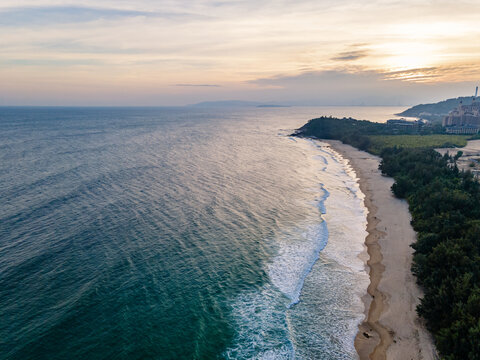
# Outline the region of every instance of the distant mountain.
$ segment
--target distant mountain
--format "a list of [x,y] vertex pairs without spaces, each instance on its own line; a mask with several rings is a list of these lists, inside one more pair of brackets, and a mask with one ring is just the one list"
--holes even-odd
[[472,102],[472,97],[460,97],[446,100],[435,103],[427,104],[420,104],[412,107],[396,115],[399,116],[414,117],[422,118],[435,121],[436,120],[440,120],[452,110],[458,106],[462,102],[465,104]]
[[288,107],[288,105],[275,104],[263,103],[251,101],[231,100],[225,101],[212,101],[202,102],[194,104],[188,105],[186,106],[195,107]]

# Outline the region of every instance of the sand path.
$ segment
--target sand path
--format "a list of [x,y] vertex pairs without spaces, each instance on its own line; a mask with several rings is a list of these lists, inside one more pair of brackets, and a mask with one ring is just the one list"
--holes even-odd
[[391,192],[392,178],[382,176],[378,169],[380,158],[337,141],[327,141],[333,148],[348,160],[359,178],[360,187],[366,197],[365,204],[369,210],[367,230],[369,234],[366,239],[367,250],[370,257],[367,263],[369,268],[370,282],[368,293],[364,298],[366,310],[366,319],[359,327],[359,331],[355,340],[355,346],[361,359],[390,359],[394,360],[425,359],[438,359],[432,338],[419,319],[415,310],[422,293],[410,271],[413,251],[410,246],[416,239],[416,235],[410,224],[411,218],[406,201],[395,198]]

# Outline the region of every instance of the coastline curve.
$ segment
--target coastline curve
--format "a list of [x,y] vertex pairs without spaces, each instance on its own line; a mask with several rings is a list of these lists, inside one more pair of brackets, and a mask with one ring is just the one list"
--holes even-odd
[[370,283],[366,294],[363,299],[365,307],[365,319],[359,326],[355,342],[355,347],[361,360],[406,359],[437,359],[436,352],[433,340],[416,313],[416,308],[423,293],[417,285],[414,277],[410,270],[413,254],[410,244],[416,241],[416,234],[410,224],[411,219],[407,202],[394,197],[390,188],[393,183],[393,178],[382,176],[378,168],[380,160],[377,156],[364,152],[335,140],[321,141],[327,143],[347,160],[357,174],[360,188],[365,196],[365,205],[368,209],[367,222],[367,235],[365,243],[369,257],[366,263],[369,269]]

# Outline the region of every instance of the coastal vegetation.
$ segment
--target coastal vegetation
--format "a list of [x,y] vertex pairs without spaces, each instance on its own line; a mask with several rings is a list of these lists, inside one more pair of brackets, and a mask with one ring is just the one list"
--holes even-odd
[[376,123],[364,120],[360,121],[350,118],[339,119],[331,117],[323,117],[311,120],[297,131],[303,136],[308,136],[338,140],[374,154],[380,155],[383,149],[390,147],[415,148],[462,147],[466,145],[467,141],[470,137],[467,135],[450,135],[444,134],[442,127],[437,125],[419,127],[415,126],[407,127],[399,125],[389,125],[382,123]]
[[445,359],[478,359],[480,355],[480,228],[480,185],[470,172],[460,172],[455,165],[455,158],[447,155],[443,156],[431,149],[386,148],[382,152],[381,171],[387,175],[392,176],[395,180],[392,190],[397,197],[407,199],[412,217],[412,225],[417,234],[417,242],[412,245],[415,250],[412,269],[417,278],[418,283],[424,288],[425,294],[417,310],[426,321],[427,326],[435,336],[437,348]]
[[369,152],[376,154],[380,154],[383,149],[396,147],[403,148],[438,148],[459,147],[463,147],[467,145],[468,135],[457,135],[435,134],[430,135],[377,135],[369,137],[371,143],[368,149]]
[[[298,131],[298,135],[341,140],[346,143],[381,156],[380,170],[385,174],[394,178],[395,182],[391,188],[396,197],[407,199],[412,217],[412,225],[417,234],[417,241],[411,246],[415,249],[412,268],[419,284],[424,290],[424,295],[417,309],[418,314],[424,318],[427,326],[434,336],[437,348],[443,359],[480,359],[480,274],[480,184],[470,172],[460,172],[456,165],[460,152],[453,156],[448,154],[442,156],[432,148],[447,140],[452,145],[464,145],[467,138],[458,136],[407,134],[396,135],[388,134],[388,126],[380,127],[374,123],[368,124],[350,119],[319,118],[312,120]],[[381,128],[383,133],[379,134]]]

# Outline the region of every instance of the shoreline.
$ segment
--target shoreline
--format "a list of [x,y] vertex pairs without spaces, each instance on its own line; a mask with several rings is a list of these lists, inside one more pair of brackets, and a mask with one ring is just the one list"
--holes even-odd
[[335,140],[321,140],[329,145],[346,159],[357,175],[359,186],[365,197],[364,204],[368,210],[367,221],[367,236],[365,240],[368,256],[366,264],[370,280],[366,295],[362,298],[365,308],[365,318],[359,326],[354,345],[361,360],[366,359],[378,360],[383,359],[437,359],[433,339],[416,314],[416,307],[422,294],[410,270],[413,253],[410,244],[416,241],[416,235],[410,224],[411,217],[406,201],[395,198],[390,189],[394,179],[382,176],[378,168],[380,158]]

